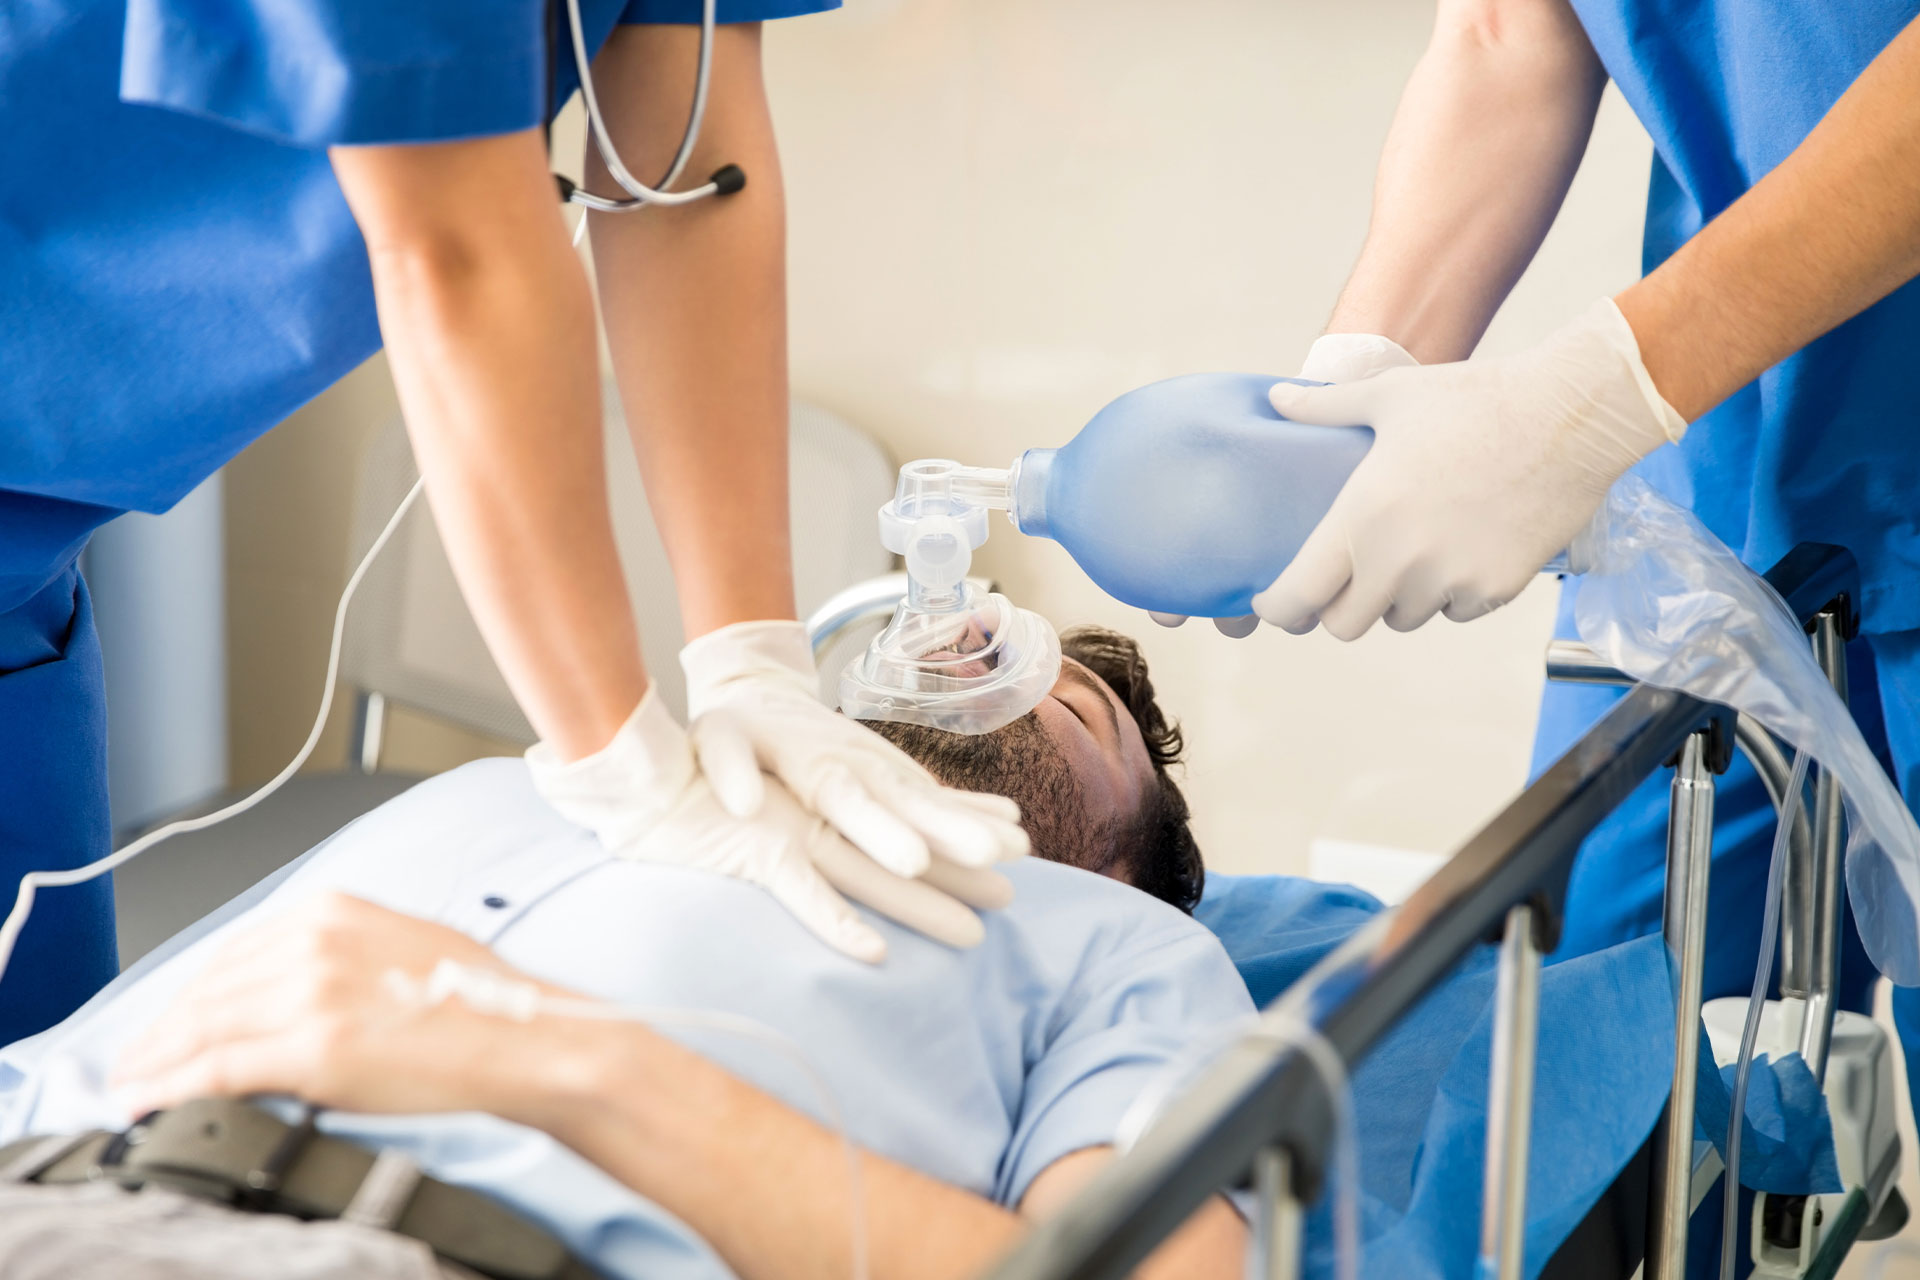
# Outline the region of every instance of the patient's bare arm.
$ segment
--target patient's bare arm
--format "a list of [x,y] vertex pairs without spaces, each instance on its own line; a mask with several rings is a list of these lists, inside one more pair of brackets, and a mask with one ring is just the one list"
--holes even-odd
[[[392,1112],[487,1111],[546,1131],[695,1228],[745,1280],[837,1280],[851,1273],[850,1188],[840,1137],[644,1025],[541,1015],[531,1025],[482,1014],[457,1001],[423,1007],[395,997],[385,984],[395,969],[422,980],[441,959],[510,973],[494,955],[461,933],[334,894],[238,937],[119,1064],[117,1086],[136,1110],[198,1096],[286,1091],[340,1109]],[[875,1155],[861,1157],[871,1275],[877,1280],[972,1276],[1013,1243],[1029,1221],[1059,1206],[1109,1155],[1096,1148],[1057,1161],[1034,1180],[1018,1213]],[[1223,1200],[1205,1207],[1141,1269],[1146,1277],[1225,1277],[1239,1273],[1245,1229]]]
[[[836,1134],[672,1042],[635,1026],[603,1039],[578,1022],[556,1030],[576,1043],[571,1064],[548,1063],[549,1077],[533,1112],[518,1118],[542,1128],[692,1225],[745,1280],[840,1280],[851,1273],[849,1184],[843,1148]],[[1059,1159],[1032,1182],[1019,1213],[881,1157],[865,1154],[862,1169],[871,1275],[877,1280],[974,1277],[1014,1242],[1030,1222],[1063,1203],[1111,1154],[1102,1147]],[[1202,1210],[1139,1271],[1143,1277],[1189,1278],[1238,1275],[1244,1259],[1245,1227],[1222,1199]]]

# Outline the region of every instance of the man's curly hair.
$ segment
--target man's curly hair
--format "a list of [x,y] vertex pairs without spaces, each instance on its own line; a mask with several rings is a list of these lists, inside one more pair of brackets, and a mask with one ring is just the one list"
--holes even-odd
[[1080,626],[1061,635],[1062,654],[1084,665],[1112,688],[1140,730],[1154,768],[1155,784],[1144,796],[1138,810],[1121,821],[1113,831],[1116,860],[1125,865],[1127,881],[1189,913],[1202,896],[1205,872],[1200,850],[1190,828],[1190,807],[1169,769],[1181,761],[1185,745],[1181,728],[1159,706],[1146,661],[1136,641],[1120,633],[1094,626]]

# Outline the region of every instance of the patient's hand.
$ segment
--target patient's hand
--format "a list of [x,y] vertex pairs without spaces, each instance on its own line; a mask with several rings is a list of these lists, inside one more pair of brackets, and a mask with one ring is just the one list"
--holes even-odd
[[504,973],[513,972],[484,947],[456,931],[344,895],[327,893],[236,936],[116,1064],[113,1087],[135,1114],[199,1096],[288,1093],[328,1107],[362,1111],[407,1112],[515,1109],[503,1094],[527,1052],[525,1027],[450,1000],[424,1007],[395,993],[390,975],[396,971],[421,982],[441,959]]

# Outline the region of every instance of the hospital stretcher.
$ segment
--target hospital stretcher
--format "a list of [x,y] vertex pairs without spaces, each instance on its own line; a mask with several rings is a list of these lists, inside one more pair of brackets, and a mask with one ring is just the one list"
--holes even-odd
[[[1355,934],[1267,1008],[1258,1028],[1230,1048],[1162,1110],[1159,1120],[1057,1216],[1037,1228],[988,1273],[990,1280],[1093,1280],[1124,1276],[1222,1186],[1253,1184],[1256,1200],[1256,1266],[1268,1278],[1300,1274],[1303,1211],[1328,1185],[1335,1110],[1321,1075],[1296,1045],[1298,1024],[1310,1026],[1350,1069],[1482,942],[1499,942],[1484,1166],[1480,1216],[1478,1276],[1518,1280],[1522,1263],[1541,956],[1555,947],[1571,864],[1585,836],[1655,770],[1672,769],[1663,932],[1675,1008],[1676,1045],[1666,1109],[1646,1146],[1582,1228],[1600,1221],[1615,1239],[1550,1261],[1550,1275],[1684,1280],[1690,1215],[1723,1172],[1713,1144],[1695,1141],[1695,1107],[1715,780],[1739,749],[1751,759],[1778,808],[1789,773],[1786,754],[1767,731],[1726,708],[1650,686],[1633,686],[1590,731],[1474,836],[1412,897]],[[1829,1278],[1856,1240],[1897,1230],[1906,1210],[1895,1185],[1899,1145],[1891,1130],[1893,1079],[1883,1035],[1858,1015],[1844,1015],[1853,1038],[1879,1041],[1837,1067],[1834,997],[1844,905],[1841,801],[1836,784],[1822,771],[1791,830],[1783,893],[1781,998],[1767,1010],[1775,1050],[1798,1050],[1826,1091],[1844,1188],[1840,1195],[1757,1196],[1747,1229],[1761,1275]],[[1765,575],[1810,634],[1817,661],[1845,698],[1844,642],[1858,629],[1856,567],[1845,551],[1802,545]],[[1631,684],[1575,643],[1555,642],[1547,663],[1553,678]]]

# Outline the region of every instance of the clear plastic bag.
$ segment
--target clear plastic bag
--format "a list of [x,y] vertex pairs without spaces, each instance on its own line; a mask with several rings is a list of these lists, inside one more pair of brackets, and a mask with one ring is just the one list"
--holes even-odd
[[1846,870],[1850,899],[1864,946],[1882,973],[1902,986],[1920,986],[1920,827],[1814,659],[1806,636],[1781,598],[1693,516],[1632,475],[1623,478],[1569,552],[1569,569],[1585,575],[1574,604],[1578,634],[1601,658],[1644,683],[1691,694],[1744,712],[1833,773],[1843,790],[1850,834]]

